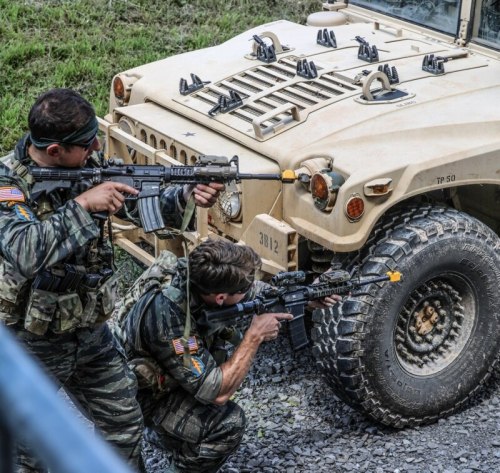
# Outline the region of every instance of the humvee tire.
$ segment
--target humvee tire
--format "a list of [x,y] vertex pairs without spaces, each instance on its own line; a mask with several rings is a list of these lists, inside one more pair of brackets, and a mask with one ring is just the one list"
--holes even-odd
[[377,226],[360,256],[361,271],[364,276],[380,275],[397,267],[404,275],[401,284],[372,284],[351,294],[345,302],[327,310],[318,310],[314,313],[313,352],[319,366],[338,395],[349,404],[381,423],[396,427],[429,423],[454,412],[467,402],[489,377],[495,366],[499,352],[500,262],[500,238],[485,225],[464,213],[444,207],[416,206],[409,209],[399,209]]

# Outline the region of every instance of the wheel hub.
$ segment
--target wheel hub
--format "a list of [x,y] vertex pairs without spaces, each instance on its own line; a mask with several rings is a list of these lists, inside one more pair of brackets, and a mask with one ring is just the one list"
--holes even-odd
[[425,300],[424,307],[420,311],[415,313],[414,316],[416,321],[415,325],[418,335],[423,336],[431,332],[436,324],[439,318],[439,309],[441,305],[439,300],[436,299],[430,302]]
[[461,303],[460,294],[454,289],[450,283],[440,280],[432,280],[419,287],[412,292],[399,316],[395,336],[397,353],[401,361],[412,371],[419,371],[427,367],[435,368],[449,363],[450,358],[449,354],[456,349],[457,344],[463,337],[462,329],[464,317],[464,309]]

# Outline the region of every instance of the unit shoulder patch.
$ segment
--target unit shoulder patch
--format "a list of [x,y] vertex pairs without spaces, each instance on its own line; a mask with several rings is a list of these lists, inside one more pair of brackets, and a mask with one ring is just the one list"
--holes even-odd
[[191,372],[197,377],[201,376],[204,372],[205,370],[205,366],[201,359],[199,357],[195,356],[196,357],[191,357]]
[[35,220],[35,217],[33,213],[30,208],[26,205],[22,204],[15,204],[13,207],[19,219],[23,221],[31,221]]

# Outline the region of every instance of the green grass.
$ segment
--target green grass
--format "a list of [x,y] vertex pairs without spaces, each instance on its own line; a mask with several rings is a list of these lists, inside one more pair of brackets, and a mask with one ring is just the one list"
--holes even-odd
[[285,19],[304,23],[309,13],[320,10],[320,0],[58,0],[0,0],[0,157],[11,149],[26,130],[29,108],[40,93],[52,87],[69,87],[77,90],[94,104],[98,115],[103,116],[106,112],[111,79],[117,72],[175,54],[217,44],[254,26],[277,19]]

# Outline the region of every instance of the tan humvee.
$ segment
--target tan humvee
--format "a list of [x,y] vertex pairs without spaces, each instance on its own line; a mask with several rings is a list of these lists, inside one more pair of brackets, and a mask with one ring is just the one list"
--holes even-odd
[[[395,268],[404,274],[399,284],[376,283],[351,294],[341,305],[313,314],[313,353],[331,385],[342,399],[383,423],[400,427],[430,422],[461,407],[490,376],[499,354],[500,298],[500,9],[500,2],[463,0],[355,0],[323,4],[323,11],[310,15],[307,27],[282,20],[256,27],[218,46],[175,56],[117,74],[111,87],[110,110],[101,126],[107,136],[108,153],[139,163],[192,164],[199,155],[238,155],[242,173],[275,173],[288,168],[307,178],[293,184],[249,179],[230,187],[211,211],[198,210],[197,231],[188,234],[193,245],[209,235],[239,241],[253,246],[264,260],[263,270],[271,275],[281,270],[308,269],[321,273],[333,265],[368,275],[379,275]],[[162,240],[123,226],[117,242],[146,263],[152,257],[133,244],[148,241],[157,252],[164,247],[176,249],[177,241]]]

